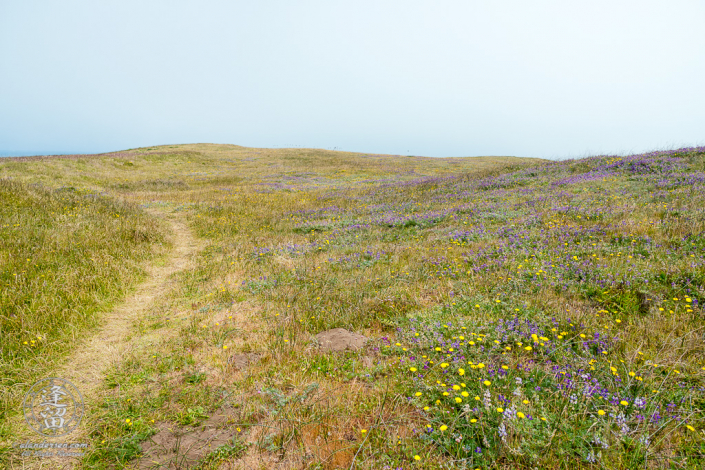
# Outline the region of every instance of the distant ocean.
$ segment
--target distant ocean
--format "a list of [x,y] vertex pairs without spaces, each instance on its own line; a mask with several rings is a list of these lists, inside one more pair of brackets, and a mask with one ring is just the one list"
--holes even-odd
[[57,151],[56,151],[0,151],[0,157],[10,157],[33,156],[56,155],[66,155],[83,154],[84,152]]

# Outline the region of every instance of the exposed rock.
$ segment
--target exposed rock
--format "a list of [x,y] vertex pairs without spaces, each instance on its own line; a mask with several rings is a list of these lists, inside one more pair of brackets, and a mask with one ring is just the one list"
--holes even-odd
[[342,328],[337,328],[319,333],[316,338],[320,346],[321,351],[325,352],[349,350],[359,350],[364,346],[368,339],[367,337],[347,330]]

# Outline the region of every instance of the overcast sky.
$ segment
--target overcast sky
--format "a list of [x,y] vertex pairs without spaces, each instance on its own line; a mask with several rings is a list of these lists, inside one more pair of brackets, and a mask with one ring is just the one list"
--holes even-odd
[[437,156],[509,155],[560,159],[604,153],[617,154],[705,144],[705,3],[701,0],[637,0],[397,1],[140,0],[58,1],[0,0],[0,153],[96,153],[151,145],[207,142],[259,147],[337,148],[350,151]]

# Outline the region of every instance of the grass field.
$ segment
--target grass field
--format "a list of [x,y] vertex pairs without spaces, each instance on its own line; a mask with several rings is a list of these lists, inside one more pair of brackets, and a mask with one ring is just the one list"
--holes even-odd
[[[145,442],[168,427],[193,429],[222,415],[229,442],[198,453],[198,462],[181,468],[431,469],[499,468],[704,468],[705,456],[705,148],[688,148],[629,156],[598,156],[562,162],[504,157],[437,159],[298,149],[258,149],[226,145],[196,144],[144,148],[97,156],[32,159],[0,159],[0,405],[0,460],[13,468],[23,468],[11,445],[22,437],[21,400],[28,387],[70,359],[74,343],[94,332],[108,310],[144,279],[146,266],[167,261],[173,244],[163,214],[182,219],[205,247],[197,253],[193,268],[182,270],[149,310],[133,322],[128,353],[104,372],[103,395],[87,399],[89,411],[83,426],[92,447],[79,465],[85,468],[130,468],[145,464]],[[327,353],[318,350],[316,334],[341,327],[370,338],[361,350]]]

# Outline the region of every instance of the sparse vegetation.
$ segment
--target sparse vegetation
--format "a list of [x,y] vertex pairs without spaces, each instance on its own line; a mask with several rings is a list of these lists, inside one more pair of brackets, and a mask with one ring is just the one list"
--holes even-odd
[[[193,427],[219,412],[229,417],[217,425],[233,433],[233,442],[200,457],[203,468],[534,468],[701,468],[705,462],[705,352],[703,348],[705,285],[705,148],[681,149],[624,157],[606,155],[559,163],[503,157],[476,159],[427,159],[306,150],[273,150],[211,145],[188,145],[134,150],[92,158],[0,162],[0,176],[13,176],[11,194],[33,191],[31,183],[72,184],[76,202],[89,190],[102,193],[80,217],[110,217],[114,207],[126,208],[120,228],[101,221],[102,230],[115,230],[117,242],[83,241],[90,249],[123,254],[102,278],[109,285],[89,302],[78,284],[70,305],[91,308],[88,318],[125,292],[124,274],[153,259],[156,245],[164,243],[158,219],[141,210],[170,211],[187,221],[196,236],[207,241],[193,268],[181,271],[169,289],[134,326],[134,337],[149,336],[106,373],[104,387],[119,391],[86,420],[94,447],[84,462],[92,468],[135,465],[141,455],[139,444],[154,434],[159,423]],[[1,214],[24,213],[24,231],[3,232],[0,249],[9,239],[18,252],[10,260],[26,259],[36,242],[23,241],[44,232],[50,212],[66,205],[49,186],[37,193],[49,199],[38,212],[30,195],[0,200]],[[323,354],[318,350],[314,335],[339,326],[371,338],[362,350]],[[80,257],[53,258],[54,270],[79,272]],[[47,268],[36,267],[26,285],[43,292],[37,283]],[[1,280],[25,268],[8,262],[0,267]],[[55,327],[57,348],[67,349],[62,322]],[[93,319],[66,331],[88,332],[96,323]],[[26,383],[42,377],[43,371],[23,370]],[[5,404],[15,406],[22,393],[12,392]],[[3,298],[22,298],[3,284]],[[8,427],[3,438],[10,443],[17,431]],[[33,321],[41,326],[50,321],[39,316]],[[147,225],[144,238],[134,235]]]

